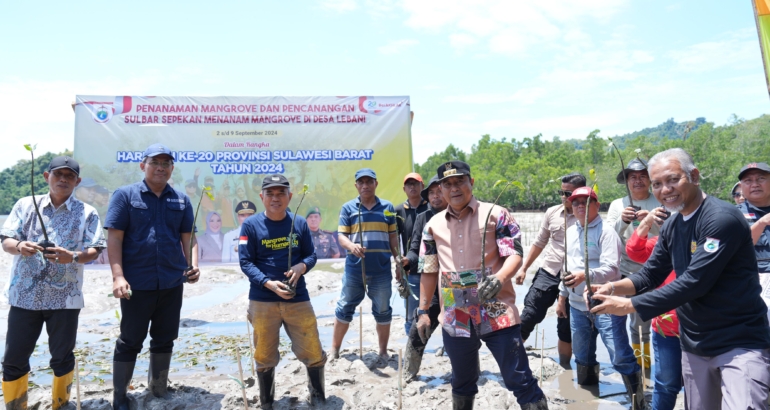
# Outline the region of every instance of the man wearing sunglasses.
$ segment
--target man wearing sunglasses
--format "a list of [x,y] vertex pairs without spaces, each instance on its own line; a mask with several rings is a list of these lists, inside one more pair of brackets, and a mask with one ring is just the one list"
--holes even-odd
[[[635,158],[616,176],[617,184],[626,185],[630,195],[612,201],[608,211],[606,224],[617,232],[623,243],[621,250],[620,272],[622,276],[626,277],[639,271],[643,265],[628,257],[625,244],[629,240],[640,223],[651,211],[659,207],[660,203],[651,193],[650,188],[651,184],[646,162],[640,158]],[[650,321],[642,321],[636,313],[629,315],[629,334],[632,347],[637,351],[641,351],[641,342],[643,342],[644,350],[645,369],[650,369]],[[654,223],[648,234],[649,239],[659,235],[659,226]],[[637,360],[640,365],[643,363],[640,355]],[[638,334],[641,326],[642,334]]]
[[[526,340],[535,327],[544,319],[548,310],[558,298],[560,278],[564,263],[564,247],[565,229],[575,224],[575,218],[572,208],[572,203],[567,200],[575,189],[586,185],[586,179],[582,174],[574,173],[561,177],[561,189],[557,191],[561,199],[561,204],[549,208],[546,212],[539,232],[514,280],[519,285],[523,284],[528,270],[545,249],[542,264],[535,274],[528,292],[524,300],[524,307],[521,317],[521,329],[522,339]],[[570,361],[572,354],[569,310],[567,316],[557,318],[558,349],[560,361],[565,364]],[[565,228],[565,212],[567,225]]]

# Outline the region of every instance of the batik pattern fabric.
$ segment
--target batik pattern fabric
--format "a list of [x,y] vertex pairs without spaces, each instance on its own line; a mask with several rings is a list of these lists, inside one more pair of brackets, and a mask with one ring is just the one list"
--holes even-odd
[[[29,310],[80,309],[84,307],[82,290],[83,284],[83,264],[75,263],[55,263],[44,258],[40,252],[30,256],[15,255],[11,269],[11,276],[3,292],[3,299],[13,306]],[[38,205],[45,226],[48,239],[57,245],[70,251],[83,251],[87,248],[104,249],[106,245],[101,222],[95,209],[72,196],[56,209],[51,202],[49,194],[33,198]],[[0,237],[33,242],[37,243],[45,238],[38,218],[35,212],[32,196],[18,200],[0,231]]]
[[495,232],[495,236],[500,257],[505,257],[517,254],[516,250],[517,246],[517,240],[520,240],[521,234],[519,226],[510,214],[505,209],[501,209],[497,222]]
[[418,271],[432,273],[439,271],[438,255],[437,252],[436,242],[432,235],[428,229],[426,223],[426,227],[423,232],[422,241],[418,263]]
[[507,312],[507,305],[494,299],[481,303],[478,295],[478,285],[484,277],[492,275],[491,269],[487,268],[485,275],[479,270],[474,270],[459,272],[441,272],[441,291],[444,310],[444,315],[443,329],[452,337],[471,337],[470,326],[475,326],[477,334],[482,335],[513,326]]

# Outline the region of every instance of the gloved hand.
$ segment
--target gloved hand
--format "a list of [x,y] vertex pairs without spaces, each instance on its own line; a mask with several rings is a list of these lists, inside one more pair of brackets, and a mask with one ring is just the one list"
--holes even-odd
[[427,344],[430,334],[430,330],[431,324],[430,319],[428,314],[423,314],[418,316],[416,325],[418,334],[421,340],[425,344]]
[[485,302],[495,298],[502,288],[502,283],[497,277],[493,275],[494,276],[488,276],[484,278],[478,288],[478,295],[481,302]]

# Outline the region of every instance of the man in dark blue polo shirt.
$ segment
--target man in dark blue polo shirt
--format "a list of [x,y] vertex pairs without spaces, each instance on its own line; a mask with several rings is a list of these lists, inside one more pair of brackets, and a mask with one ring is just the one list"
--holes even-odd
[[[120,299],[122,316],[120,335],[116,343],[113,366],[114,409],[128,410],[129,402],[126,393],[131,380],[136,360],[149,330],[151,338],[150,346],[149,389],[157,397],[167,397],[168,374],[174,341],[178,336],[178,331],[184,282],[195,283],[199,278],[197,263],[197,243],[189,255],[189,244],[193,234],[193,206],[186,195],[171,188],[167,183],[174,169],[174,160],[169,149],[161,144],[153,144],[145,150],[140,167],[145,177],[143,181],[116,189],[111,199],[105,223],[109,232],[107,245],[113,278],[113,295]],[[191,268],[187,270],[189,259]]]
[[[757,266],[762,290],[761,295],[766,304],[770,307],[770,227],[770,180],[770,166],[766,163],[749,163],[741,169],[739,175],[739,189],[743,194],[744,201],[738,204],[738,208],[750,226],[752,239],[757,259]],[[768,317],[770,320],[770,309],[768,309]]]

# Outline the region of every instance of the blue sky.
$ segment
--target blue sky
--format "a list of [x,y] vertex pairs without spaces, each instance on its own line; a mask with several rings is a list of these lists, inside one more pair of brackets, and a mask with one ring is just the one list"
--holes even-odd
[[0,136],[5,143],[0,151],[0,170],[28,157],[21,143],[36,142],[41,152],[73,148],[74,114],[70,107],[75,95],[177,95],[212,96],[409,95],[415,116],[413,127],[414,160],[419,162],[452,143],[468,151],[482,134],[519,139],[542,133],[545,137],[582,138],[597,127],[605,137],[630,132],[674,118],[677,122],[702,116],[721,126],[734,114],[749,119],[767,112],[770,102],[765,85],[751,1],[683,1],[567,0],[545,1],[322,0],[316,1],[248,1],[16,2],[4,1],[0,20]]

